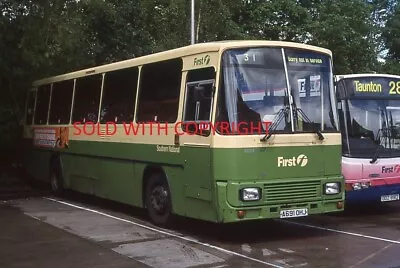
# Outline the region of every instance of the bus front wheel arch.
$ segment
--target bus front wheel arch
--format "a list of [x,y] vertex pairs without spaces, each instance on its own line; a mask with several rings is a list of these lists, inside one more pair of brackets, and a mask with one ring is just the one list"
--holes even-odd
[[164,173],[160,172],[155,172],[150,174],[144,186],[144,204],[147,210],[149,216],[152,221],[157,225],[166,227],[172,223],[172,202],[171,193]]

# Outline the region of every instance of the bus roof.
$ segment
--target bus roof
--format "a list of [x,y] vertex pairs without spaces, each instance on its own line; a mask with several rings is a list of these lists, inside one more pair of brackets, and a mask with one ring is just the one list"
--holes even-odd
[[209,52],[216,52],[230,48],[245,47],[270,46],[298,48],[317,51],[332,56],[331,50],[315,46],[300,43],[280,41],[254,40],[228,40],[224,41],[219,41],[203,43],[199,43],[147,55],[125,60],[103,65],[101,65],[64,74],[33,81],[33,87],[68,79],[72,79],[88,75],[90,74],[101,73],[133,66],[139,66],[148,63],[192,55]]
[[347,78],[352,78],[369,77],[381,77],[396,78],[400,78],[400,76],[399,75],[395,75],[379,73],[362,73],[358,74],[351,74],[339,75],[335,75],[338,81],[339,80]]

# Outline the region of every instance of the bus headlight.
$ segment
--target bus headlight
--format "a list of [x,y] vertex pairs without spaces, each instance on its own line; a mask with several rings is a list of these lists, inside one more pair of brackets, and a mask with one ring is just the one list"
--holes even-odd
[[340,183],[336,182],[331,182],[333,183],[326,183],[325,186],[325,190],[324,188],[325,194],[330,195],[336,194],[340,193]]
[[362,188],[361,183],[357,182],[355,184],[354,182],[352,186],[353,190],[361,190]]
[[365,189],[365,188],[369,188],[370,186],[370,182],[368,181],[366,182],[361,182],[361,187]]
[[259,188],[244,188],[239,191],[239,194],[241,201],[255,201],[260,200],[261,196],[261,189]]
[[369,188],[371,185],[372,184],[368,181],[365,181],[361,182],[356,182],[352,184],[353,191],[354,190],[359,190]]

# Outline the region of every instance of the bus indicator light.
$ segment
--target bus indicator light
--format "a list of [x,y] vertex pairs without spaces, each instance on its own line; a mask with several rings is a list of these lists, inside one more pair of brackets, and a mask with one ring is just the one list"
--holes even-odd
[[243,219],[245,216],[245,211],[241,210],[237,211],[237,216],[239,219]]

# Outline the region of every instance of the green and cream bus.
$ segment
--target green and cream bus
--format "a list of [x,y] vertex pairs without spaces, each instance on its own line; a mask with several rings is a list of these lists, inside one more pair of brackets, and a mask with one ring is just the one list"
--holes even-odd
[[339,131],[333,80],[331,51],[313,46],[288,42],[262,41],[226,41],[197,44],[35,81],[28,93],[24,130],[24,169],[33,178],[47,180],[56,193],[68,189],[147,209],[152,222],[161,225],[167,225],[174,215],[222,223],[261,219],[297,217],[344,210],[344,181],[341,172],[341,135]]

